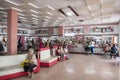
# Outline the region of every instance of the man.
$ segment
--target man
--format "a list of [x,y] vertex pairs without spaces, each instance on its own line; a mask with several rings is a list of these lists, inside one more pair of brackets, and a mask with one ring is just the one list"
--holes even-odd
[[90,44],[91,48],[91,53],[93,56],[94,52],[94,47],[95,43],[93,39],[91,42],[91,46]]

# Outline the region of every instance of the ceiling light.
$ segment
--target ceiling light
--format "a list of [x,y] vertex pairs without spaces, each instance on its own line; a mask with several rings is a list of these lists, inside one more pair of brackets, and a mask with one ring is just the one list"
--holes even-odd
[[53,15],[53,14],[49,12],[45,12],[48,13],[46,14]]
[[22,19],[21,21],[27,22],[27,20]]
[[34,10],[30,10],[30,11],[35,13],[38,14],[40,13]]
[[4,10],[3,9],[5,8],[0,7],[0,9]]
[[74,15],[74,13],[72,12],[66,12],[67,15],[70,16]]
[[31,3],[29,3],[27,4],[33,7],[38,8],[40,8],[35,5]]
[[21,12],[23,11],[19,9],[14,7],[11,7],[11,9],[14,9]]
[[19,16],[19,18],[25,19],[27,18],[23,17]]
[[31,19],[38,20],[37,18],[33,18]]
[[51,17],[45,16],[46,18],[50,18]]
[[2,15],[5,17],[7,17],[7,15]]
[[44,19],[45,21],[49,21],[50,20]]
[[79,16],[77,12],[70,6],[66,6],[68,7],[57,10],[66,16],[75,16],[73,15]]
[[0,13],[4,14],[8,14],[6,12],[2,11],[0,11]]
[[5,1],[15,5],[18,6],[22,5],[20,4],[18,4],[10,0],[5,0]]
[[31,20],[34,22],[40,22],[37,20]]
[[26,16],[24,14],[18,13],[18,15],[22,16]]
[[38,18],[38,16],[33,14],[30,15],[37,18]]
[[52,10],[56,10],[55,9],[48,5],[46,6]]

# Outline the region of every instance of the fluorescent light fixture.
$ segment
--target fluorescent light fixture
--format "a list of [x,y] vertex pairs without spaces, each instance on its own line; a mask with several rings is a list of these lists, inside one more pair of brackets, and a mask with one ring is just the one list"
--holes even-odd
[[0,13],[4,14],[8,14],[6,12],[2,11],[0,11]]
[[45,12],[48,13],[46,14],[53,15],[53,14],[49,12]]
[[63,14],[63,15],[68,16],[76,16],[74,15],[79,16],[79,14],[70,6],[66,6],[68,7],[57,10]]
[[45,21],[49,21],[50,20],[44,19]]
[[33,18],[31,19],[38,20],[37,18]]
[[73,22],[76,23],[78,22]]
[[21,21],[27,22],[27,20],[22,19]]
[[22,16],[26,16],[24,14],[18,13],[18,15]]
[[25,17],[21,17],[21,16],[18,18],[27,19]]
[[21,12],[23,11],[19,9],[14,7],[11,7],[11,8]]
[[10,0],[5,0],[5,1],[15,5],[18,6],[22,5],[20,4],[18,4]]
[[75,15],[73,11],[69,8],[64,8],[66,9],[62,9],[62,10],[67,16],[71,16]]
[[2,15],[5,17],[7,17],[7,15]]
[[30,15],[37,18],[38,18],[38,16],[33,14]]
[[74,14],[71,12],[67,12],[65,13],[69,16],[72,16]]
[[38,20],[34,20],[34,22],[38,22]]
[[35,8],[40,8],[35,5],[31,3],[29,3],[27,4]]
[[34,13],[38,14],[40,13],[34,10],[29,10]]
[[0,7],[0,9],[4,10],[3,9],[5,8]]
[[46,6],[52,10],[56,10],[55,9],[48,5]]
[[45,16],[46,18],[50,18],[51,17]]

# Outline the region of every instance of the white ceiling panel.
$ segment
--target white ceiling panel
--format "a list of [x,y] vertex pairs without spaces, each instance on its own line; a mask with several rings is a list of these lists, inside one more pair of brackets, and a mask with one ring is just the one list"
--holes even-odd
[[115,0],[101,0],[102,5],[103,3],[107,3],[117,1]]
[[106,3],[102,4],[102,8],[113,8],[115,6],[115,2],[109,2],[111,3]]
[[[45,21],[44,26],[55,25],[55,26],[60,25],[63,23],[65,25],[72,25],[76,23],[81,23],[77,20],[84,20],[84,22],[81,22],[85,24],[100,23],[101,21],[106,22],[107,19],[105,19],[103,18],[107,18],[109,17],[112,19],[107,22],[116,22],[120,20],[119,15],[120,17],[120,0],[5,0],[0,0],[0,16],[1,14],[0,18],[2,18],[1,16],[8,17],[6,16],[5,16],[7,9],[11,9],[9,8],[14,7],[14,9],[19,10],[19,9],[22,10],[17,12],[20,13],[19,16],[19,21],[21,21],[29,25],[30,24],[39,24],[38,27],[43,25],[41,24]],[[79,15],[80,16],[74,16],[68,17],[58,11],[60,9],[66,8],[67,6],[71,6],[75,12],[76,11]],[[20,17],[24,17],[26,19],[20,18]],[[104,19],[104,20],[100,20],[102,19]],[[48,21],[48,25],[47,23]],[[95,20],[96,19],[98,20]]]
[[86,0],[87,5],[89,6],[90,5],[94,5],[101,4],[101,0]]
[[100,9],[100,4],[98,5],[92,5],[88,6],[89,10],[92,11]]

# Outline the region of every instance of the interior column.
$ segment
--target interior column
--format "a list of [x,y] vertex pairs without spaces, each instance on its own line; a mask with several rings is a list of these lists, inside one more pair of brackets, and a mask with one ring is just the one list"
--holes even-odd
[[17,54],[17,27],[18,29],[17,24],[17,19],[18,21],[17,16],[18,16],[17,13],[19,13],[15,10],[11,9],[9,11],[8,9],[8,13],[7,17],[8,15],[7,26],[7,37],[8,35],[7,40],[7,53],[11,55],[13,55]]
[[59,26],[59,34],[60,36],[64,36],[64,26]]
[[[118,38],[118,42],[119,52],[120,50],[120,21],[119,23],[118,27],[119,25],[119,29],[118,32],[119,30]],[[120,55],[120,52],[119,53]]]

